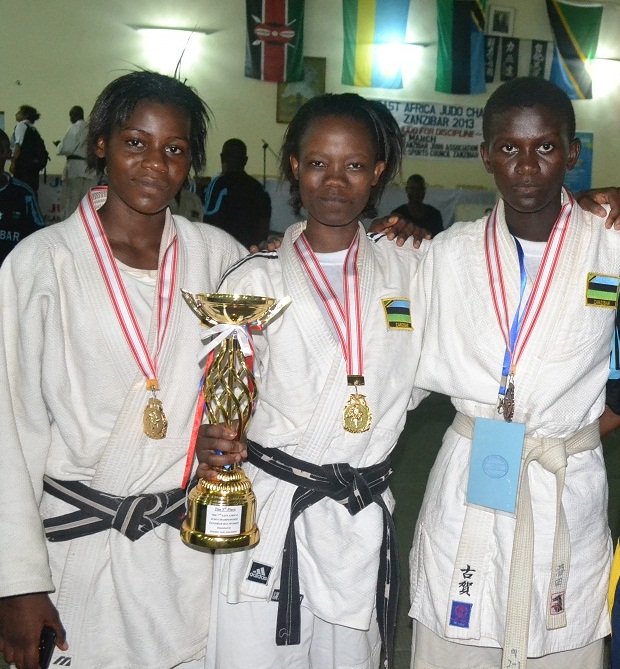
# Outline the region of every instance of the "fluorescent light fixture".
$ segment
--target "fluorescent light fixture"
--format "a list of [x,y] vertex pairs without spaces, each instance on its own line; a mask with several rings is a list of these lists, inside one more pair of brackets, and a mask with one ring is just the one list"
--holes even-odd
[[169,26],[158,26],[136,25],[135,24],[127,26],[137,31],[164,30],[175,31],[189,33],[194,33],[208,35],[215,33],[218,30],[212,29],[194,27],[190,28]]
[[204,45],[201,36],[215,32],[197,28],[179,28],[144,26],[133,26],[129,26],[138,32],[142,40],[142,58],[148,68],[166,74],[174,74],[180,61],[179,73],[186,73],[204,56]]

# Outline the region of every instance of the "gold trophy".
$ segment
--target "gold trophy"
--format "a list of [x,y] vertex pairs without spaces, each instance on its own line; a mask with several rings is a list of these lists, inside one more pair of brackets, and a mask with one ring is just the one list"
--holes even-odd
[[[205,413],[210,424],[224,423],[230,427],[236,426],[236,440],[244,435],[257,398],[257,390],[254,376],[246,361],[251,336],[247,326],[262,328],[292,302],[288,296],[279,300],[269,297],[212,293],[194,295],[185,290],[181,290],[184,299],[203,324],[211,328],[208,334],[212,358],[205,373],[203,388]],[[250,548],[259,542],[259,531],[256,525],[256,500],[249,480],[240,466],[234,464],[218,469],[217,478],[208,480],[201,479],[189,494],[188,514],[181,527],[181,536],[184,543],[200,550]]]

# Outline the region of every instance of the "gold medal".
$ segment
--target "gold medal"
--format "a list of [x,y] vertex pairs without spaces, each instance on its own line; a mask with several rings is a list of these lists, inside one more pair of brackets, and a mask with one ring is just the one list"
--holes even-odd
[[157,440],[165,438],[167,433],[168,421],[164,412],[162,402],[154,396],[149,399],[143,414],[143,430],[146,436],[152,439]]
[[364,395],[357,393],[353,393],[350,397],[344,409],[343,416],[343,426],[346,431],[352,433],[361,433],[366,431],[370,428],[372,417],[371,412]]

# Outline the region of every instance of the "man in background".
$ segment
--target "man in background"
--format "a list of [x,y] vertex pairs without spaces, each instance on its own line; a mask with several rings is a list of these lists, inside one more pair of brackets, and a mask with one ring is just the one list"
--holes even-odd
[[40,228],[44,227],[44,220],[39,208],[35,193],[28,185],[13,177],[9,173],[4,171],[5,164],[11,157],[10,141],[8,135],[0,129],[0,265],[20,240]]
[[222,172],[211,181],[205,193],[203,221],[217,226],[228,232],[247,248],[266,239],[268,235],[271,212],[271,199],[261,184],[245,172],[245,166],[248,161],[246,144],[240,139],[232,138],[225,142],[220,153]]
[[69,115],[71,123],[62,141],[55,141],[54,144],[57,148],[57,155],[66,156],[66,165],[63,171],[61,197],[61,219],[65,219],[76,210],[81,200],[93,183],[93,174],[87,169],[86,158],[86,139],[88,130],[83,108],[77,105],[70,108]]
[[408,199],[407,203],[393,210],[392,214],[398,214],[407,219],[416,225],[425,229],[434,237],[444,229],[442,218],[440,211],[434,207],[424,203],[426,188],[425,179],[420,174],[414,174],[409,177],[406,184],[406,191]]

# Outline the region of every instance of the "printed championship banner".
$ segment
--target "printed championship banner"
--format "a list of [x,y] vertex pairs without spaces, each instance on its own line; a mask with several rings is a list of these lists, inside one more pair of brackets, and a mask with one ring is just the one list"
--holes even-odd
[[300,81],[304,79],[303,53],[304,0],[246,0],[246,20],[247,30],[245,72],[246,77],[272,82],[289,82]]
[[483,139],[482,132],[482,123],[483,107],[423,102],[411,102],[380,100],[391,112],[400,126],[405,141],[404,156],[416,158],[479,161],[479,146]]

